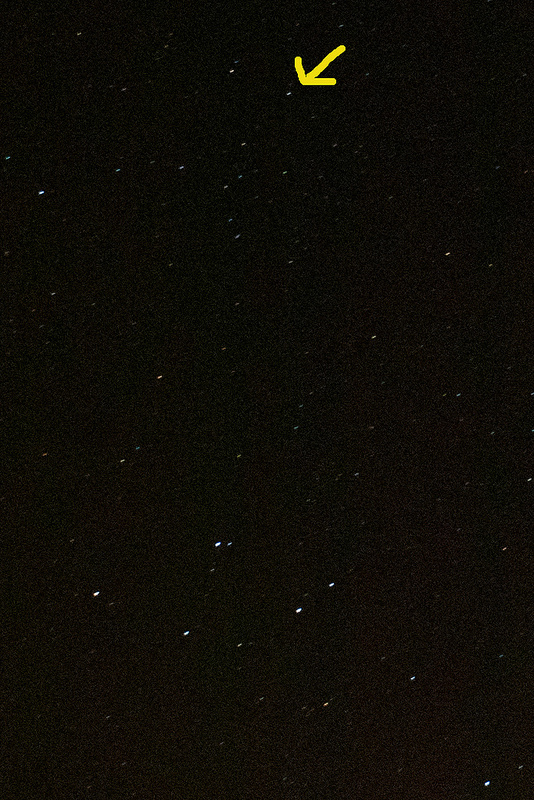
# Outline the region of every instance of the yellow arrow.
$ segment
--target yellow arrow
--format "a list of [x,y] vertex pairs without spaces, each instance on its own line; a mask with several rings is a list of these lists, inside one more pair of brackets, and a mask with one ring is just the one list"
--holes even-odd
[[317,78],[331,62],[346,50],[346,46],[339,46],[328,54],[313,70],[306,75],[302,65],[302,58],[298,57],[295,58],[295,67],[299,80],[302,85],[336,85],[336,78]]

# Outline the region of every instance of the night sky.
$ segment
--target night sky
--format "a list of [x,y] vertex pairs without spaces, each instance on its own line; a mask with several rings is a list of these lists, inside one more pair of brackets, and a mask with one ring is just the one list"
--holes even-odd
[[[98,1],[26,6],[2,15],[1,388],[1,709],[3,732],[0,784],[2,798],[185,800],[527,800],[534,797],[534,451],[533,132],[534,18],[529,3],[377,1],[118,4]],[[340,44],[346,47],[321,76],[337,78],[336,86],[302,86],[294,68],[297,55],[308,72]]]

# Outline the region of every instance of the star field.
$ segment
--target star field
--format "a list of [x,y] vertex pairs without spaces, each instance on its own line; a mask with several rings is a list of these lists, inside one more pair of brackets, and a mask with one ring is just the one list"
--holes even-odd
[[[3,797],[210,799],[466,800],[533,797],[534,644],[532,626],[534,385],[532,327],[532,21],[525,11],[482,2],[469,15],[449,2],[435,9],[415,1],[399,7],[342,1],[324,4],[153,7],[147,11],[104,5],[6,15],[5,120],[0,155],[3,183],[3,441],[2,710],[6,725],[1,783]],[[347,50],[326,69],[336,86],[301,86],[293,64],[299,55],[308,71],[342,43]]]

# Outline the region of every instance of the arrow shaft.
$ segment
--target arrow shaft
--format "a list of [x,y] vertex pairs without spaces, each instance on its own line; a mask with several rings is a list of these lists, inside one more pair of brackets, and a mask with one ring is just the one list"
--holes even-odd
[[315,78],[336,58],[347,49],[342,45],[337,48],[330,53],[308,74],[308,78]]

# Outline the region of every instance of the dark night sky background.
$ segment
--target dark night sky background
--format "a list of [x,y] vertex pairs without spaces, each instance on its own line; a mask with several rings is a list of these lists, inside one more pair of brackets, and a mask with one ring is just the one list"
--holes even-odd
[[[534,16],[528,3],[337,2],[163,4],[61,3],[3,13],[2,170],[2,491],[2,751],[1,796],[39,798],[439,800],[534,798],[533,478],[534,380],[532,349]],[[337,78],[336,86],[301,87],[293,65],[299,55],[308,71],[341,43],[347,48],[322,75]]]

